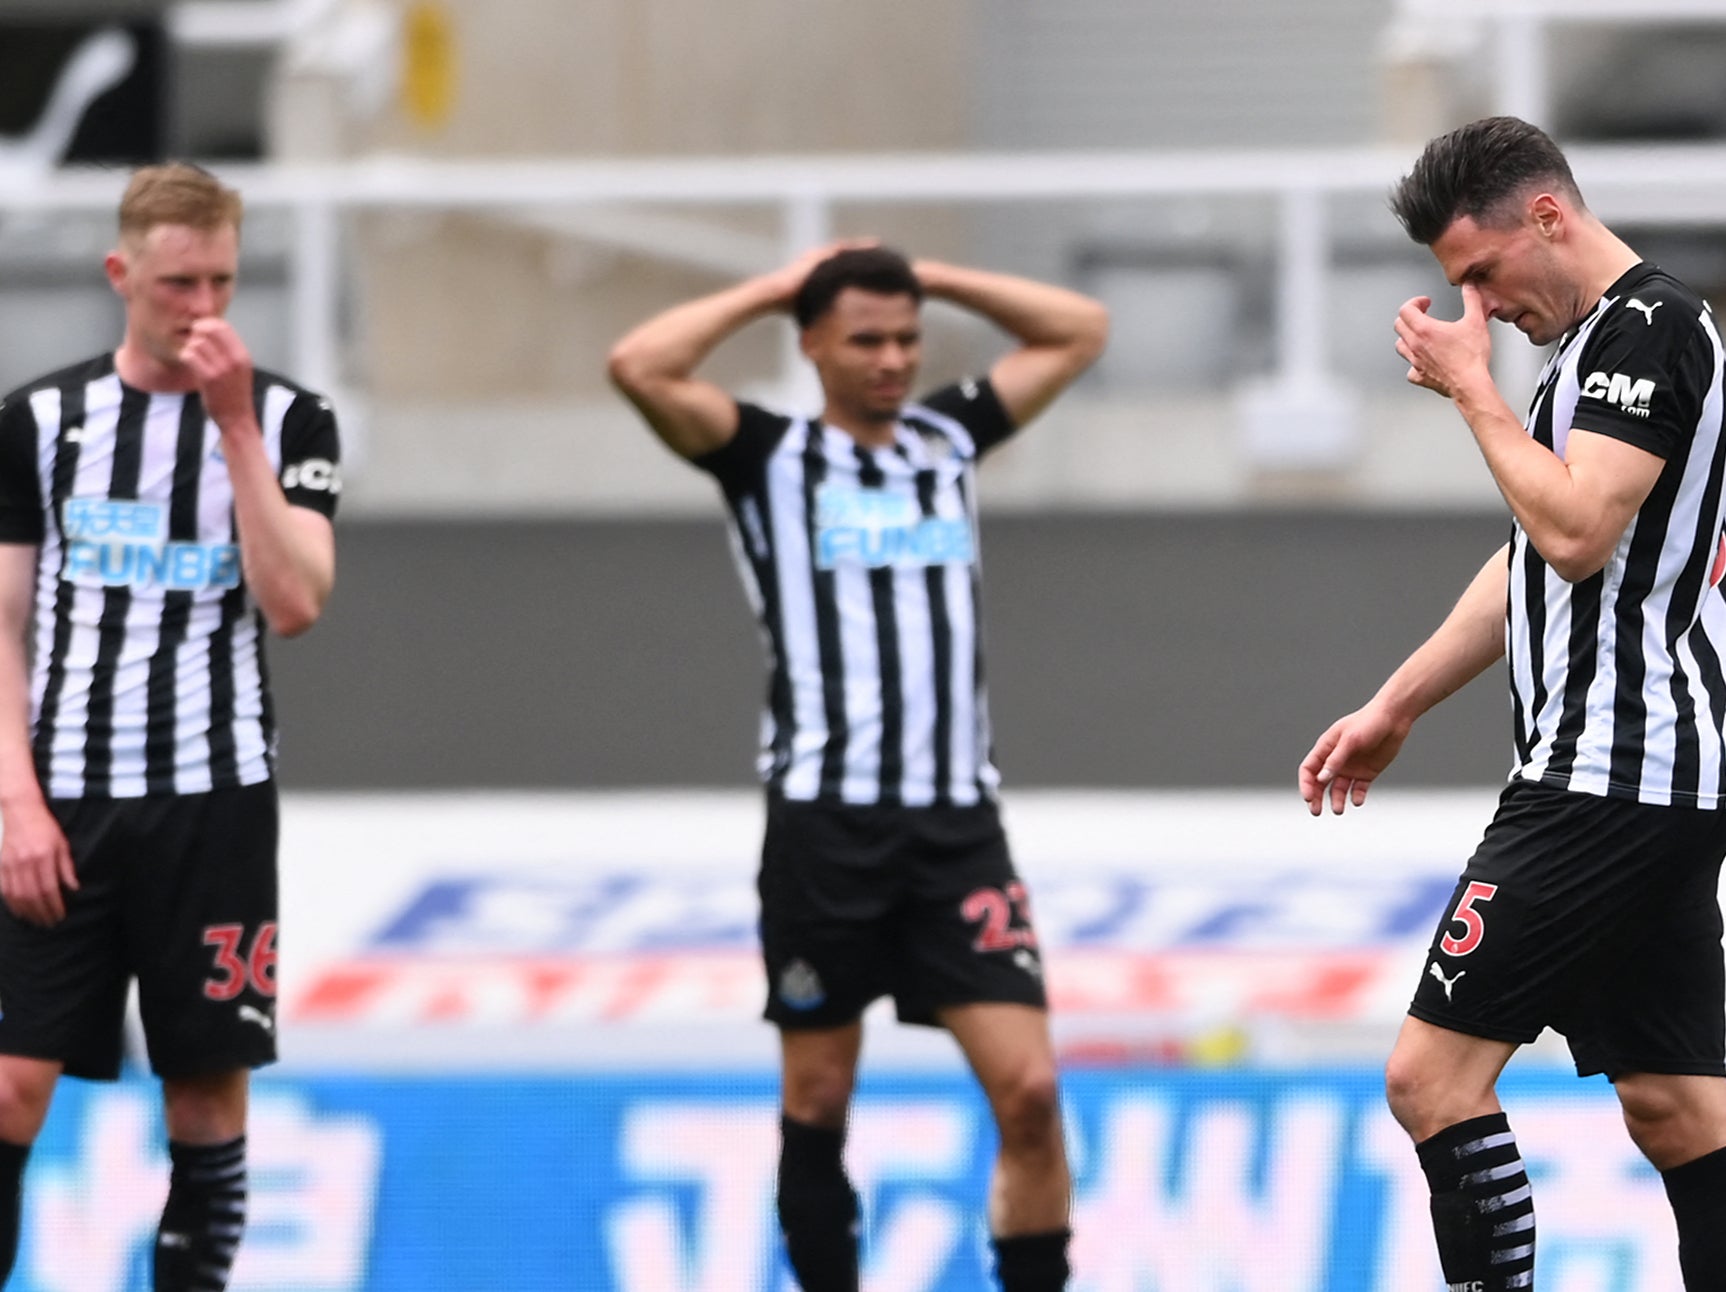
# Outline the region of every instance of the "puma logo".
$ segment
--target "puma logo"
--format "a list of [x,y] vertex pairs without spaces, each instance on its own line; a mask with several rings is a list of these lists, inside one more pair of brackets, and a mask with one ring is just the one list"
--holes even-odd
[[1429,965],[1429,974],[1443,986],[1445,992],[1447,1003],[1451,1002],[1454,986],[1466,972],[1465,970],[1458,971],[1454,977],[1446,978],[1436,961],[1432,961]]
[[1644,313],[1648,325],[1652,325],[1654,311],[1666,302],[1656,302],[1651,305],[1645,303],[1636,298],[1632,298],[1626,302],[1628,308],[1637,309]]
[[275,1028],[275,1020],[268,1014],[249,1004],[240,1004],[237,1008],[237,1015],[240,1020],[254,1023],[264,1029],[268,1033],[274,1036]]

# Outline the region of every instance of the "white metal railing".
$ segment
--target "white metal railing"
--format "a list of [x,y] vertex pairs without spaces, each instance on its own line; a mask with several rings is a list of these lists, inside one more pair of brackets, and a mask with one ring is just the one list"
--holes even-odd
[[1551,80],[1548,38],[1553,27],[1592,25],[1659,26],[1726,23],[1726,0],[1399,0],[1394,23],[1421,25],[1440,31],[1452,31],[1460,25],[1477,25],[1485,35],[1484,46],[1491,61],[1495,111],[1543,124],[1551,118]]
[[[512,218],[546,212],[624,213],[633,208],[751,207],[778,210],[781,245],[773,251],[786,256],[831,237],[835,209],[924,203],[944,205],[1230,195],[1273,199],[1278,209],[1276,351],[1280,379],[1324,372],[1326,351],[1326,289],[1334,235],[1327,198],[1386,192],[1413,160],[1410,150],[1335,149],[1185,153],[996,154],[737,158],[678,161],[433,161],[384,156],[317,166],[225,166],[216,168],[245,193],[250,208],[281,210],[293,224],[290,287],[294,369],[312,386],[339,388],[340,217],[352,213],[388,211],[488,211]],[[1656,225],[1726,225],[1726,146],[1685,145],[1657,147],[1577,147],[1570,155],[1584,194],[1604,219]],[[110,173],[62,171],[18,178],[0,190],[0,217],[7,212],[106,212],[116,201],[123,177]],[[570,225],[573,234],[604,242],[607,220]]]

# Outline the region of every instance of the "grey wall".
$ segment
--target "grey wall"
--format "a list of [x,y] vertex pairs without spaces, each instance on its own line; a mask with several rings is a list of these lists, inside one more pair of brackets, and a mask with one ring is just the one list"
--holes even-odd
[[[272,660],[284,730],[283,783],[290,788],[590,787],[749,784],[762,683],[754,630],[742,603],[719,520],[690,522],[356,523],[342,525],[340,585],[326,619],[305,639],[274,643]],[[998,751],[1009,786],[1291,786],[1297,761],[1332,718],[1357,705],[1441,617],[1508,528],[1500,516],[1326,515],[1308,513],[995,517],[984,524],[991,678]],[[1497,781],[1508,766],[1508,704],[1496,671],[1434,711],[1417,730],[1393,774],[1401,784],[1477,784]]]

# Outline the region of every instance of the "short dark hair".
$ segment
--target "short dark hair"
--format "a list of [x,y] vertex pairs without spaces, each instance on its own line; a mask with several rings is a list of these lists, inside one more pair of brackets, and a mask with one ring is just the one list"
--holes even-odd
[[1408,175],[1402,178],[1390,196],[1390,207],[1413,241],[1430,246],[1458,219],[1466,216],[1484,224],[1493,223],[1507,201],[1537,184],[1562,192],[1580,207],[1584,206],[1568,162],[1554,141],[1537,127],[1516,117],[1496,116],[1479,120],[1430,141]]
[[820,262],[811,270],[794,297],[792,312],[799,328],[808,328],[830,310],[839,294],[846,288],[856,288],[879,295],[908,295],[920,305],[924,297],[923,288],[906,257],[886,246],[844,249]]

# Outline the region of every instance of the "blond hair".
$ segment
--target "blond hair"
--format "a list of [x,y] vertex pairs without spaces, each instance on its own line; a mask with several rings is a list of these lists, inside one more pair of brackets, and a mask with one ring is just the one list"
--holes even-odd
[[243,216],[243,202],[238,192],[227,187],[202,168],[189,163],[173,162],[140,168],[133,174],[119,205],[119,231],[122,239],[142,238],[159,225],[182,225],[208,232],[229,224],[238,232]]

